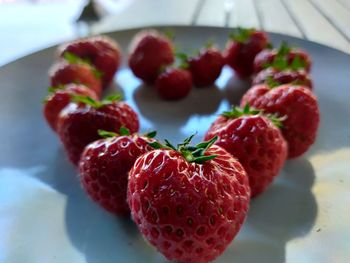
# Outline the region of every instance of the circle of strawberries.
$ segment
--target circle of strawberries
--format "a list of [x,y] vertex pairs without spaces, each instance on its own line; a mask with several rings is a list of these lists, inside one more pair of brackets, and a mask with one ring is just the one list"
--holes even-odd
[[105,36],[98,36],[79,39],[60,46],[57,51],[57,60],[49,70],[50,84],[49,93],[44,102],[43,114],[48,124],[59,137],[71,162],[79,167],[79,178],[82,186],[91,199],[109,212],[119,215],[130,215],[145,239],[168,259],[180,262],[209,262],[221,255],[237,234],[246,218],[250,200],[264,192],[278,175],[287,158],[295,158],[305,153],[315,141],[320,118],[318,103],[314,93],[310,73],[312,60],[304,50],[288,46],[284,41],[279,48],[272,48],[266,33],[252,29],[239,28],[231,34],[223,53],[210,42],[192,54],[181,53],[173,43],[174,35],[163,34],[155,30],[144,30],[135,35],[131,42],[128,54],[128,66],[135,76],[148,85],[152,85],[163,100],[179,100],[185,98],[192,91],[192,87],[205,88],[213,85],[219,76],[225,64],[229,66],[239,78],[251,78],[252,86],[242,97],[240,105],[221,113],[210,127],[204,137],[204,141],[196,145],[191,144],[193,135],[175,146],[166,139],[164,144],[154,138],[157,133],[139,134],[139,121],[137,113],[117,94],[101,99],[102,92],[110,85],[121,63],[121,51],[117,42]]

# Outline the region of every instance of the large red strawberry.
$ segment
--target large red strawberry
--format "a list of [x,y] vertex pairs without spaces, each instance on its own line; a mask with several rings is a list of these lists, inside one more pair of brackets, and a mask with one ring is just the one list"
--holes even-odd
[[154,141],[151,137],[155,136],[155,131],[144,136],[136,134],[130,135],[129,131],[122,127],[118,134],[99,130],[100,135],[105,138],[96,141],[86,146],[79,163],[80,179],[82,186],[91,198],[106,210],[119,215],[127,214],[131,211],[126,201],[128,174],[134,163],[139,156],[153,149],[149,144]]
[[147,31],[142,31],[135,35],[130,45],[129,52],[129,66],[135,76],[139,78],[145,82],[150,84],[154,82],[159,74],[162,68],[173,63],[174,61],[173,46],[170,40],[156,31],[154,30],[145,30]]
[[237,74],[241,78],[246,78],[253,74],[253,64],[255,56],[264,49],[268,46],[268,37],[266,33],[261,31],[258,31],[254,29],[245,29],[239,28],[236,33],[233,34],[229,37],[232,38],[228,41],[224,55],[226,62]]
[[264,69],[280,63],[286,63],[287,65],[291,65],[294,63],[300,65],[299,69],[303,69],[308,72],[310,71],[312,62],[311,58],[306,51],[304,51],[298,48],[292,48],[288,46],[286,42],[282,42],[281,46],[277,49],[266,49],[257,54],[254,60],[254,72],[257,73]]
[[66,58],[73,58],[69,60],[64,59],[58,61],[51,67],[49,71],[49,75],[51,82],[51,86],[56,86],[68,84],[73,83],[78,84],[82,84],[95,91],[98,96],[101,97],[102,87],[99,73],[91,66],[87,63],[82,62],[70,56],[67,55]]
[[71,103],[60,113],[57,125],[57,131],[64,146],[70,160],[74,164],[78,164],[80,156],[83,151],[85,146],[101,137],[97,134],[99,129],[106,130],[114,132],[118,132],[121,126],[123,126],[130,130],[131,134],[137,132],[139,128],[139,121],[136,112],[126,103],[116,101],[116,97],[111,97],[99,102],[94,100],[89,97],[83,97],[75,95],[74,100],[80,104]]
[[203,87],[212,85],[220,75],[223,67],[225,63],[223,56],[217,48],[209,46],[209,47],[201,49],[199,53],[195,56],[190,57],[188,60],[189,69],[191,72],[194,84],[197,87]]
[[239,160],[248,175],[251,192],[251,196],[254,197],[263,192],[271,183],[278,174],[284,164],[287,154],[287,144],[282,135],[278,127],[280,124],[280,120],[272,116],[264,116],[261,111],[250,108],[248,104],[243,109],[238,107],[233,107],[231,111],[223,112],[210,127],[206,134],[204,139],[208,140],[218,135],[218,140],[214,143],[223,148]]
[[213,144],[216,138],[210,141],[201,143],[195,146],[188,146],[190,138],[176,148],[169,143],[165,147],[156,143],[152,145],[161,148],[147,153],[138,158],[129,174],[128,193],[128,201],[133,219],[145,238],[170,260],[187,263],[194,262],[199,263],[212,261],[222,253],[239,231],[246,216],[249,204],[250,192],[247,175],[240,163],[222,148]]
[[157,77],[155,85],[157,91],[159,95],[163,98],[167,100],[178,100],[187,96],[190,92],[192,88],[192,80],[191,73],[185,69],[169,67],[162,73]]
[[57,120],[60,113],[71,101],[71,95],[74,94],[78,95],[87,96],[97,100],[98,99],[96,93],[92,90],[83,85],[75,84],[68,84],[68,85],[49,88],[49,94],[46,98],[44,102],[44,107],[43,112],[46,120],[52,129],[52,130],[56,131],[57,127]]
[[302,86],[295,86],[288,84],[272,88],[266,85],[258,85],[251,88],[243,97],[241,101],[241,106],[248,103],[253,107],[264,110],[264,112],[278,115],[286,119],[282,122],[282,127],[281,129],[284,137],[288,143],[288,157],[291,158],[297,157],[305,153],[314,142],[315,141],[320,118],[319,109],[316,96],[307,88]]
[[289,69],[281,70],[276,68],[270,67],[259,72],[253,79],[253,85],[264,84],[268,84],[269,86],[273,86],[285,84],[301,85],[312,89],[312,81],[310,75],[304,70],[295,70]]
[[118,44],[112,39],[106,36],[95,36],[91,37],[80,39],[67,43],[63,45],[58,48],[58,52],[61,57],[64,57],[67,52],[75,55],[87,61],[96,67],[102,74],[102,81],[104,87],[108,86],[112,80],[121,63],[121,52]]

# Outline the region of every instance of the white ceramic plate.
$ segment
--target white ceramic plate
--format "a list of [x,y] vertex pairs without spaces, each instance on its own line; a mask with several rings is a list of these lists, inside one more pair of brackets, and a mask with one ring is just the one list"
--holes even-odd
[[[23,58],[0,68],[0,251],[0,262],[12,263],[71,262],[103,263],[112,262],[167,262],[164,258],[144,241],[133,223],[128,219],[118,218],[104,211],[90,200],[80,187],[74,167],[68,162],[59,141],[46,124],[42,116],[42,99],[45,95],[48,84],[47,71],[54,58],[54,47]],[[312,74],[321,112],[321,124],[316,144],[303,157],[287,162],[279,177],[266,192],[252,202],[247,221],[237,237],[217,262],[299,262],[350,262],[350,107],[350,56],[330,48],[313,43],[285,36],[272,34],[271,39],[275,44],[284,39],[305,49],[312,55],[314,63]],[[134,78],[129,70],[124,66],[117,75],[114,88],[123,91],[127,101],[139,112],[141,119],[141,131],[157,129],[161,139],[166,138],[178,142],[194,132],[199,132],[195,140],[199,141],[218,113],[229,108],[230,103],[237,103],[248,85],[234,78],[230,69],[225,68],[215,87],[195,90],[185,99],[179,102],[166,102],[159,99],[152,89],[145,88]],[[173,27],[178,45],[187,50],[195,50],[210,38],[223,47],[229,30],[221,28],[195,27]],[[137,30],[128,30],[109,34],[120,43],[125,53],[128,42]]]

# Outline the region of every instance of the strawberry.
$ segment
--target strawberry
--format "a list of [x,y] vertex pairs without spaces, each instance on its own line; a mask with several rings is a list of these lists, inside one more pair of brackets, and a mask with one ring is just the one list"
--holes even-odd
[[167,68],[164,72],[160,74],[156,80],[155,86],[158,93],[161,97],[167,100],[178,100],[183,98],[188,95],[192,88],[192,78],[190,72],[184,69],[178,68]]
[[158,32],[154,30],[145,30],[147,31],[142,31],[135,35],[130,45],[129,52],[129,66],[135,76],[147,83],[150,84],[154,83],[162,68],[173,63],[174,61],[173,46],[170,40],[169,40]]
[[144,237],[163,254],[167,259],[186,263],[195,262],[199,263],[213,260],[223,252],[239,231],[246,217],[250,198],[250,190],[247,175],[240,163],[222,148],[213,144],[216,138],[199,144],[195,146],[189,146],[192,136],[176,148],[168,142],[165,146],[155,143],[151,145],[158,149],[146,153],[138,158],[129,174],[129,178],[127,198],[130,208],[132,217]]
[[72,84],[68,84],[64,86],[52,87],[49,88],[49,94],[46,98],[44,102],[44,107],[43,112],[46,120],[54,132],[57,130],[57,120],[60,113],[71,101],[71,95],[74,94],[85,96],[88,96],[94,99],[98,99],[96,93],[92,90],[83,85]]
[[213,85],[216,80],[220,75],[223,67],[225,63],[223,57],[221,53],[217,48],[209,46],[200,50],[200,52],[195,56],[189,58],[188,61],[189,69],[192,75],[193,80],[195,87],[203,87]]
[[99,73],[91,66],[88,64],[75,59],[77,58],[67,55],[65,56],[70,60],[60,60],[51,67],[49,71],[49,75],[51,82],[51,86],[56,86],[73,83],[78,84],[82,84],[95,91],[100,98],[102,89],[101,82]]
[[223,148],[239,160],[248,175],[251,192],[251,196],[254,197],[263,192],[271,183],[278,174],[284,164],[287,154],[287,144],[279,130],[280,120],[268,115],[264,116],[261,111],[250,108],[248,104],[243,109],[238,107],[233,107],[231,111],[223,112],[210,127],[203,139],[208,140],[218,135],[218,140],[214,143]]
[[144,136],[136,134],[131,135],[126,128],[122,127],[118,134],[99,130],[99,134],[105,138],[96,141],[86,146],[79,163],[80,180],[83,187],[90,197],[101,206],[108,211],[120,215],[129,214],[130,210],[126,201],[128,174],[134,163],[139,156],[154,149],[148,144],[155,141],[149,137],[155,137],[155,131]]
[[118,43],[112,39],[106,36],[94,36],[91,37],[80,39],[67,43],[63,45],[58,48],[58,52],[59,56],[64,57],[67,52],[73,54],[78,57],[89,62],[98,70],[102,73],[102,78],[103,86],[106,87],[110,84],[114,76],[120,65],[121,61],[121,52]]
[[271,67],[259,72],[253,79],[253,85],[263,84],[267,84],[270,86],[278,86],[284,84],[302,85],[312,90],[312,81],[310,75],[304,70],[291,70],[289,69],[285,70],[281,70]]
[[112,96],[100,102],[96,101],[89,97],[74,95],[73,96],[74,101],[79,103],[71,103],[60,113],[57,125],[57,131],[64,146],[70,160],[74,164],[78,164],[80,156],[86,145],[100,138],[97,131],[100,129],[116,132],[118,132],[121,126],[125,126],[127,128],[133,133],[137,132],[139,128],[139,123],[137,114],[129,105],[123,102],[118,102],[119,96]]
[[253,72],[253,65],[254,59],[257,54],[268,46],[268,37],[266,33],[261,31],[258,31],[254,29],[246,29],[238,28],[237,32],[231,35],[224,52],[224,56],[227,64],[235,71],[240,78],[246,78],[250,76]]
[[284,64],[291,65],[294,63],[300,67],[297,69],[303,69],[307,72],[310,72],[312,62],[310,57],[307,52],[297,48],[292,48],[288,46],[286,42],[282,42],[282,43],[278,50],[274,49],[266,49],[257,54],[254,60],[254,72],[257,73],[266,68],[283,63]]
[[241,101],[241,106],[248,103],[253,107],[264,110],[264,112],[274,114],[285,117],[285,120],[282,121],[282,126],[281,130],[284,137],[288,143],[288,157],[291,158],[297,157],[305,153],[314,142],[316,137],[318,127],[320,118],[319,109],[316,96],[307,88],[303,86],[294,86],[291,84],[287,84],[271,88],[269,86],[262,84],[253,87],[245,93]]

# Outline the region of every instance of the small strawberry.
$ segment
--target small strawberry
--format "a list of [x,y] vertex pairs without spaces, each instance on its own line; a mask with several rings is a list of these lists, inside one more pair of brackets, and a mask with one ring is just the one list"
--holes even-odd
[[158,93],[163,99],[170,100],[178,100],[183,98],[188,95],[192,88],[192,77],[189,71],[184,69],[178,68],[173,68],[168,68],[162,73],[157,77],[155,85],[156,89]]
[[312,81],[310,75],[304,70],[290,70],[292,69],[281,70],[271,67],[259,72],[253,79],[253,85],[263,84],[267,84],[270,86],[278,86],[283,84],[287,84],[300,85],[307,87],[312,90]]
[[130,210],[126,201],[128,174],[137,158],[143,154],[154,149],[148,145],[154,141],[155,131],[144,136],[136,134],[131,135],[126,128],[122,127],[118,134],[99,130],[99,134],[105,138],[96,141],[86,146],[79,163],[80,179],[82,185],[85,190],[92,199],[105,209],[110,212],[120,215],[128,214]]
[[319,109],[316,96],[307,88],[303,86],[295,86],[288,84],[271,88],[267,85],[256,85],[246,92],[241,101],[241,106],[248,103],[253,107],[260,109],[267,113],[276,114],[279,116],[284,116],[285,120],[283,121],[281,130],[284,137],[288,143],[288,157],[291,158],[297,157],[305,153],[314,142],[315,141],[320,118]]
[[187,263],[194,262],[198,263],[211,261],[223,253],[226,248],[237,234],[246,218],[250,197],[250,190],[247,175],[240,163],[222,148],[213,144],[216,138],[199,144],[195,146],[189,146],[192,136],[176,148],[168,142],[165,146],[155,143],[151,145],[159,149],[146,153],[138,158],[129,174],[129,178],[127,198],[130,208],[132,217],[145,238],[170,260]]
[[189,69],[192,75],[193,80],[195,87],[203,87],[213,85],[216,80],[220,75],[223,67],[225,63],[223,57],[221,53],[216,47],[209,46],[201,49],[199,53],[195,56],[190,57],[188,60]]
[[118,44],[112,39],[106,36],[95,36],[91,37],[80,39],[67,43],[59,47],[58,50],[59,56],[64,57],[67,52],[73,54],[78,57],[92,64],[98,70],[102,73],[102,81],[104,87],[108,86],[111,82],[114,76],[120,65],[121,61],[121,52]]
[[130,45],[129,52],[129,66],[135,76],[149,84],[153,84],[162,68],[166,67],[174,62],[173,46],[170,40],[169,40],[158,32],[154,30],[145,30],[147,31],[142,31],[135,35]]
[[49,94],[46,98],[44,102],[44,107],[43,112],[46,120],[54,132],[57,130],[57,120],[60,113],[71,101],[71,95],[73,94],[85,96],[88,96],[94,99],[98,99],[96,93],[92,90],[83,85],[73,84],[68,84],[64,86],[53,87],[49,88]]
[[121,96],[111,96],[100,102],[96,101],[89,97],[73,95],[73,100],[78,103],[71,103],[60,113],[57,125],[57,131],[64,146],[70,160],[74,164],[78,164],[81,155],[86,145],[100,138],[98,134],[99,129],[118,132],[121,126],[124,126],[133,133],[137,132],[139,128],[139,121],[136,112],[126,103],[117,101]]
[[49,75],[51,82],[51,86],[56,86],[68,84],[73,83],[78,84],[82,84],[95,91],[100,98],[102,89],[100,75],[93,67],[70,54],[66,53],[65,59],[57,62],[51,67],[49,71]]
[[261,111],[250,108],[248,104],[243,108],[235,107],[230,111],[223,112],[210,127],[206,134],[204,139],[208,140],[218,135],[218,140],[214,143],[223,148],[239,160],[248,175],[251,192],[251,196],[254,197],[261,193],[271,184],[273,180],[278,174],[284,164],[287,154],[287,144],[282,135],[278,127],[281,124],[279,119],[266,115],[262,115]]
[[298,69],[303,69],[307,72],[310,72],[312,62],[310,57],[307,52],[297,48],[292,48],[288,46],[286,42],[282,42],[282,43],[278,50],[274,49],[266,49],[257,54],[254,60],[254,72],[257,73],[266,68],[271,67],[276,67],[276,65],[292,65],[294,62],[295,66],[299,65]]
[[226,62],[237,74],[241,78],[246,78],[250,76],[253,72],[253,64],[255,56],[264,49],[268,46],[268,37],[266,33],[261,31],[258,31],[254,29],[246,29],[238,28],[237,33],[235,33],[230,36],[231,40],[227,43],[226,48],[224,55]]

